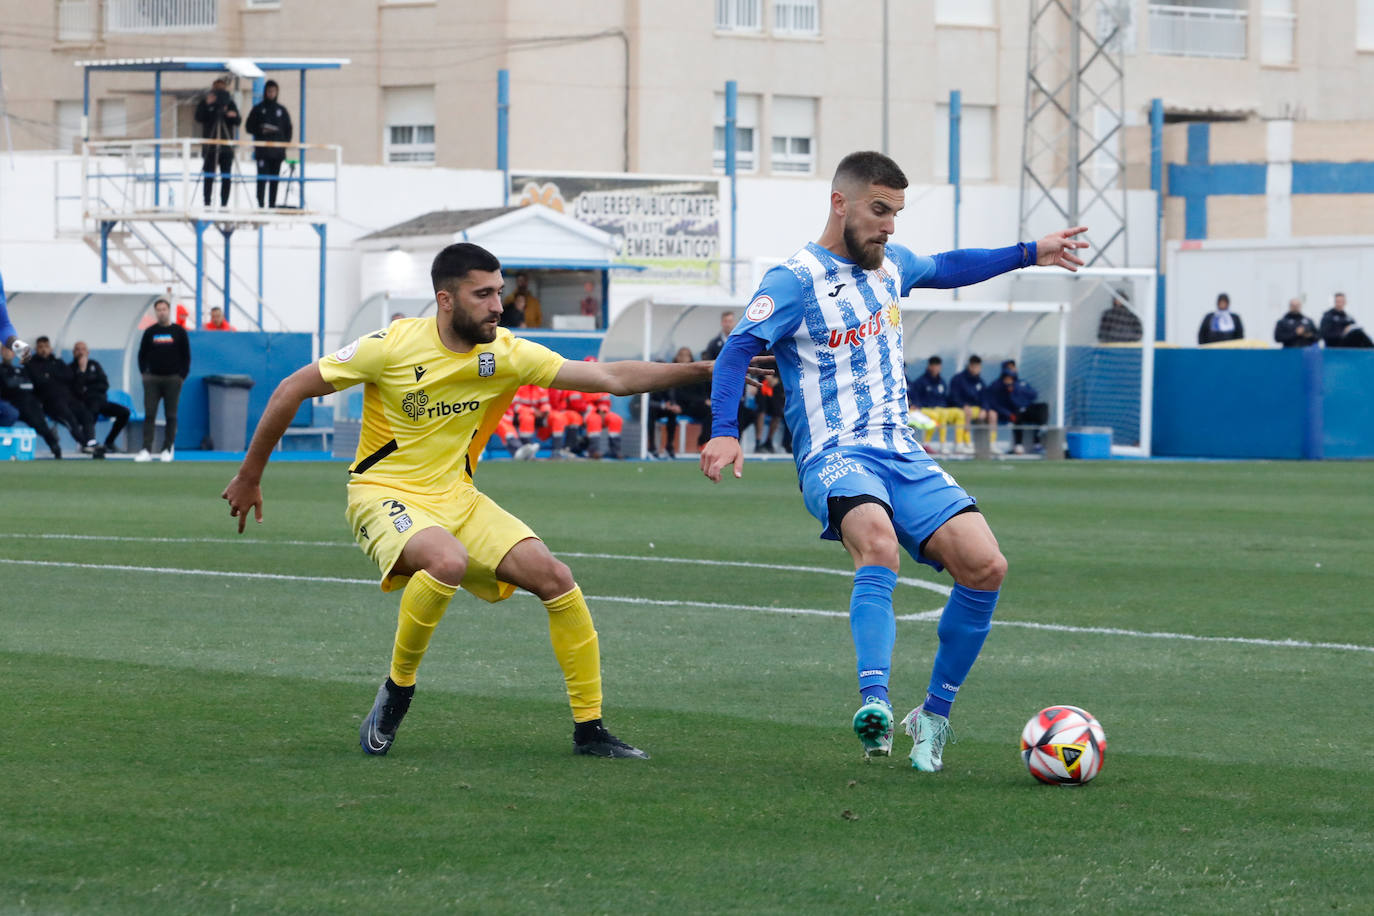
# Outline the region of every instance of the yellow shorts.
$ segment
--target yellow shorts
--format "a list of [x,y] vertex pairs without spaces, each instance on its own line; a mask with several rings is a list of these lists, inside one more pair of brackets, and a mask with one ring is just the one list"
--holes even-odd
[[419,531],[432,527],[441,527],[456,537],[468,551],[468,567],[460,586],[475,596],[489,602],[501,601],[513,594],[517,586],[497,580],[495,570],[503,558],[520,541],[537,536],[524,522],[504,510],[490,498],[471,487],[460,487],[440,496],[420,495],[383,486],[355,483],[348,485],[348,501],[346,515],[357,542],[382,571],[381,587],[385,592],[404,587],[409,577],[391,574],[407,541]]

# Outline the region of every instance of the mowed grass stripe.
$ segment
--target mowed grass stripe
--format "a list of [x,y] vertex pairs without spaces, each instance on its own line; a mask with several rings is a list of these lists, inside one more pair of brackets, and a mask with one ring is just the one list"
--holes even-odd
[[[1374,646],[1344,643],[1323,643],[1292,639],[1276,640],[1237,636],[1206,636],[1181,633],[1131,630],[1123,628],[1089,627],[998,619],[992,625],[1070,633],[1154,639],[1225,643],[1277,648],[1334,650],[1374,653]],[[376,586],[376,580],[371,579],[315,576],[253,572],[188,569],[162,566],[156,567],[0,558],[0,564],[8,565],[132,572],[148,574],[217,577],[310,583]],[[693,607],[848,619],[849,613],[824,609],[735,604],[686,599],[668,600],[631,596],[588,595],[587,600],[595,602],[612,602],[661,607]],[[939,608],[926,612],[898,615],[897,620],[905,622],[924,622],[938,620]],[[532,597],[521,593],[519,597]]]

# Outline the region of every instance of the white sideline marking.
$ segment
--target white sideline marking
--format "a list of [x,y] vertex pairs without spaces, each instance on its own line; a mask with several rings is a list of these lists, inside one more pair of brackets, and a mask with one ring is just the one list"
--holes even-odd
[[[1250,645],[1277,648],[1319,649],[1374,653],[1374,646],[1356,644],[1221,636],[1204,636],[1163,631],[1139,631],[1120,628],[1077,626],[1023,621],[993,620],[996,626],[1096,635],[1109,635],[1136,638]],[[378,581],[370,579],[138,566],[118,564],[100,564],[0,558],[0,564],[8,565],[141,572],[165,575],[179,575],[376,586]],[[625,596],[586,596],[592,601],[668,606],[698,607],[814,616],[848,618],[847,612],[817,609],[785,608],[679,600],[659,600]],[[941,608],[930,611],[897,616],[900,621],[924,621],[939,618]]]
[[[26,539],[107,541],[145,543],[179,543],[246,544],[353,548],[352,543],[331,541],[280,540],[267,541],[248,538],[182,538],[43,533],[37,534],[0,533],[0,538]],[[554,551],[557,556],[563,557],[721,566],[843,576],[853,578],[853,570],[822,568],[793,565],[686,558],[561,551]],[[925,589],[947,597],[952,591],[951,586],[912,577],[898,577],[898,583]]]
[[[347,578],[232,571],[201,570],[167,567],[151,567],[117,564],[101,564],[0,558],[0,564],[113,571],[124,571],[193,576],[201,576],[281,581],[294,581],[325,584],[366,585],[377,587],[378,579]],[[792,608],[680,600],[662,600],[621,596],[602,596],[588,595],[588,601],[641,604],[660,606],[678,606],[751,611],[784,614],[848,618],[848,612],[803,608]]]

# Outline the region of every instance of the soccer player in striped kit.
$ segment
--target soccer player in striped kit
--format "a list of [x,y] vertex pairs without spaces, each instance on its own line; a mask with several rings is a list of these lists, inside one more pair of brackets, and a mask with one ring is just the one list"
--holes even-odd
[[[878,152],[856,152],[842,159],[833,178],[828,221],[820,238],[768,273],[716,362],[711,403],[738,403],[750,360],[766,348],[773,350],[786,393],[785,413],[806,507],[821,523],[821,538],[843,542],[856,568],[849,612],[862,702],[852,723],[868,757],[890,755],[894,720],[888,689],[896,631],[893,598],[902,547],[919,562],[950,571],[955,584],[938,626],[939,643],[925,700],[903,719],[903,728],[914,740],[912,766],[929,773],[941,769],[951,706],[986,638],[1008,563],[974,501],[925,451],[909,427],[899,299],[916,287],[951,288],[973,284],[1020,267],[1056,265],[1072,271],[1084,263],[1074,253],[1089,243],[1074,237],[1087,230],[1081,226],[997,250],[963,249],[924,258],[888,241],[905,201],[906,178],[895,162]],[[702,473],[715,482],[728,465],[741,477],[743,459],[735,415],[727,411],[714,414],[711,439],[701,453]]]

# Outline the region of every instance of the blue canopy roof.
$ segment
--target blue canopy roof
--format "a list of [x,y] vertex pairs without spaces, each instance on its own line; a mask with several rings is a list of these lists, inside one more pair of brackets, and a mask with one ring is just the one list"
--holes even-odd
[[75,65],[83,69],[140,72],[177,71],[226,71],[231,69],[230,62],[247,61],[264,71],[328,69],[338,69],[351,62],[346,58],[264,58],[237,56],[233,57],[177,57],[129,58],[75,61]]

